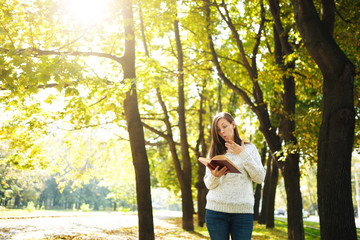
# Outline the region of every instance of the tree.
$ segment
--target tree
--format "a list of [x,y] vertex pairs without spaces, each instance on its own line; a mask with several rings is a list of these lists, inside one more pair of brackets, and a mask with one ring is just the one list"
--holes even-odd
[[[112,54],[101,52],[66,51],[52,50],[43,50],[36,46],[40,45],[50,48],[54,43],[41,40],[41,44],[37,44],[36,40],[32,39],[26,48],[15,49],[17,44],[22,45],[20,37],[16,39],[16,44],[13,39],[19,36],[14,29],[6,34],[9,40],[7,40],[5,46],[1,48],[2,52],[7,54],[13,59],[25,57],[17,62],[13,61],[20,66],[27,60],[27,67],[23,67],[21,72],[23,79],[28,80],[17,84],[11,82],[11,78],[17,73],[7,72],[6,81],[11,84],[4,85],[13,92],[30,88],[35,90],[40,88],[57,87],[60,89],[66,88],[65,93],[74,96],[79,96],[73,98],[69,105],[78,109],[73,115],[75,122],[80,123],[81,127],[91,127],[91,119],[95,118],[90,112],[84,101],[79,95],[79,90],[75,88],[79,86],[79,82],[82,77],[78,75],[78,79],[71,81],[74,69],[70,64],[66,63],[63,65],[57,61],[63,57],[52,57],[45,58],[45,56],[94,56],[107,58],[113,60],[122,66],[123,74],[123,82],[126,86],[125,91],[126,95],[123,101],[124,114],[126,119],[136,177],[137,194],[139,215],[139,239],[154,239],[153,222],[150,187],[150,177],[148,161],[146,153],[144,135],[138,108],[136,85],[135,64],[135,45],[134,22],[131,1],[126,0],[121,2],[124,26],[125,43],[124,49],[125,54],[121,57]],[[66,77],[61,81],[61,76],[52,77],[49,73],[41,78],[36,75],[46,72],[44,65],[39,64],[35,65],[34,57],[39,58],[45,62],[55,60],[59,66],[60,74],[73,72]],[[30,19],[31,25],[35,23],[36,33],[40,32],[44,29],[38,29],[38,25],[46,26],[53,31],[47,32],[50,36],[55,31],[48,22],[46,24],[47,17],[35,18],[33,12],[31,12],[33,18]],[[67,43],[63,46],[58,46],[62,43],[55,40],[55,45],[56,49],[70,48],[76,46],[78,39]],[[96,96],[104,94],[99,101],[90,106],[97,105],[107,98],[111,96],[111,91],[104,93],[96,89]],[[49,11],[48,5],[41,4],[33,11]],[[20,7],[15,5],[8,4],[12,7],[15,6],[21,8],[27,5],[20,2]],[[9,15],[7,6],[3,6],[2,10],[6,11],[5,15]],[[36,38],[40,38],[40,35],[37,36],[30,27],[30,31]],[[113,95],[114,99],[119,99],[119,97]],[[48,83],[54,80],[58,82],[55,83]],[[45,40],[51,40],[55,38],[51,37]],[[80,73],[82,68],[77,69]],[[95,92],[89,91],[90,95]],[[116,115],[115,121],[119,120]],[[69,112],[73,113],[74,108]],[[60,116],[64,117],[63,112]],[[19,13],[16,10],[14,14]],[[35,22],[39,23],[37,26]]]
[[124,101],[124,110],[128,128],[133,161],[135,170],[138,211],[139,223],[139,239],[154,239],[154,231],[152,209],[150,186],[150,178],[149,165],[145,147],[145,142],[142,124],[138,108],[138,104],[136,87],[135,60],[135,43],[134,24],[131,1],[125,0],[124,3],[123,11],[125,34],[125,52],[123,61],[124,80],[131,81],[131,89],[126,93],[126,97]]
[[184,160],[180,161],[177,151],[176,147],[177,143],[174,141],[173,132],[168,111],[165,103],[161,95],[161,91],[158,87],[156,90],[158,101],[161,107],[163,114],[163,121],[166,127],[166,133],[158,130],[144,122],[143,124],[145,128],[164,138],[167,142],[169,147],[177,178],[180,186],[182,203],[183,221],[183,227],[185,230],[192,231],[193,229],[193,207],[192,202],[191,181],[191,177],[186,179],[187,175],[185,171],[184,163],[182,164],[180,163],[185,161]]
[[191,165],[191,161],[189,153],[189,146],[187,138],[186,122],[185,117],[185,106],[184,87],[184,83],[183,54],[181,41],[180,36],[179,23],[177,19],[174,22],[174,26],[176,46],[177,51],[178,65],[178,99],[179,103],[178,108],[179,120],[180,140],[183,166],[184,186],[187,191],[183,191],[183,209],[185,209],[184,214],[183,226],[185,230],[192,231],[194,230],[193,223],[193,205],[191,187],[192,182]]
[[[202,227],[205,223],[205,215],[206,197],[208,190],[204,182],[205,170],[205,166],[198,161],[197,181],[195,186],[198,190],[197,200],[198,204],[198,226]],[[199,93],[200,97],[199,108],[199,135],[196,146],[196,157],[197,159],[202,156],[207,156],[208,151],[207,150],[207,146],[205,142],[204,124],[204,120],[203,116],[205,111],[204,108],[204,102],[205,94],[204,89],[206,84],[206,80],[202,80],[203,84],[202,88]]]
[[354,102],[354,66],[337,44],[332,37],[335,21],[335,2],[332,0],[326,1],[322,1],[322,17],[321,21],[312,0],[292,0],[294,8],[295,19],[306,48],[321,70],[323,77],[323,114],[319,137],[318,154],[318,202],[320,222],[321,237],[325,239],[356,239],[356,231],[354,219],[354,212],[351,194],[351,156],[353,144],[355,119]]

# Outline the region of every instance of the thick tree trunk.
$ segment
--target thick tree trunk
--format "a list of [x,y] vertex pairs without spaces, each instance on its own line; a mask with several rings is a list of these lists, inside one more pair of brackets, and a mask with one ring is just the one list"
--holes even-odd
[[266,228],[273,228],[274,226],[274,209],[275,203],[276,189],[278,181],[278,177],[279,173],[278,168],[278,164],[275,162],[278,160],[272,157],[270,160],[271,164],[270,163],[271,170],[270,168],[269,185],[268,196],[266,212],[265,219],[266,224]]
[[150,185],[150,178],[149,165],[145,145],[143,129],[138,109],[136,88],[133,86],[131,91],[127,95],[124,104],[125,115],[127,123],[134,167],[136,178],[136,184],[137,200],[139,224],[139,239],[154,239],[153,219],[151,198]]
[[[311,0],[292,0],[297,26],[308,51],[321,70],[323,75],[323,114],[319,137],[318,150],[318,172],[317,176],[318,184],[318,201],[321,237],[323,239],[356,239],[356,231],[351,191],[351,156],[353,143],[355,119],[353,87],[354,73],[354,67],[333,39],[330,32],[332,27],[324,26],[321,22],[313,3]],[[331,4],[334,1],[323,1],[323,5],[327,3]],[[327,9],[326,11],[334,11],[334,9]]]
[[191,187],[191,176],[192,178],[191,169],[191,161],[189,153],[189,147],[187,139],[186,123],[185,114],[185,105],[184,86],[184,82],[183,55],[181,42],[180,38],[179,25],[178,20],[175,20],[174,23],[175,36],[178,58],[178,103],[179,101],[178,110],[179,119],[180,139],[181,149],[183,164],[184,189],[182,192],[183,224],[183,228],[188,231],[194,231],[193,220],[193,215],[194,211]]
[[288,222],[288,226],[293,226],[288,228],[288,239],[305,239],[304,233],[302,211],[302,198],[300,190],[300,185],[299,178],[300,180],[299,163],[299,156],[295,154],[288,157],[285,163],[285,168],[284,166],[285,171],[282,172],[284,178],[285,188],[287,195]]
[[295,114],[296,94],[294,77],[287,73],[293,72],[295,67],[294,60],[285,63],[284,60],[289,55],[293,53],[293,50],[288,39],[288,33],[284,28],[281,19],[281,14],[279,1],[275,0],[269,0],[269,5],[274,21],[274,28],[273,26],[275,49],[274,53],[275,57],[275,61],[284,72],[283,81],[284,90],[282,94],[282,100],[283,112],[281,115],[281,119],[279,128],[280,134],[287,147],[288,151],[285,163],[281,168],[284,179],[287,198],[288,226],[288,238],[301,240],[305,238],[304,233],[302,214],[302,198],[300,188],[299,153],[296,146],[297,144],[297,140],[294,134],[295,130]]
[[[149,165],[145,146],[145,142],[143,128],[139,113],[136,87],[135,83],[131,83],[131,88],[127,93],[124,102],[124,110],[128,128],[131,149],[136,178],[137,203],[138,207],[139,235],[139,239],[144,240],[150,240],[154,239],[154,232],[152,208],[151,198]],[[135,69],[135,40],[132,8],[131,1],[125,0],[124,2],[123,13],[125,25],[125,49],[123,69],[124,73],[124,79],[133,82],[132,80],[136,78]]]
[[[205,215],[206,197],[208,191],[203,181],[201,183],[199,177],[197,182],[196,187],[198,190],[198,194],[197,198],[198,204],[198,225],[199,227],[203,227],[205,223]],[[205,173],[205,166],[200,166],[199,164],[198,176],[204,175],[203,174],[204,171]],[[201,169],[199,168],[203,168],[203,170]]]
[[[295,92],[295,83],[293,77],[285,75],[283,78],[284,86],[283,101],[284,111],[286,114],[282,115],[280,125],[280,133],[289,149],[286,158],[284,167],[282,168],[282,172],[284,179],[287,199],[288,221],[288,239],[297,239],[301,240],[305,238],[304,233],[302,211],[303,208],[302,203],[302,197],[300,189],[300,181],[299,158],[297,147],[297,140],[294,134],[295,130],[295,121],[293,117],[295,114],[295,105],[296,101]],[[284,67],[288,70],[293,69],[292,65]]]
[[259,218],[258,222],[261,224],[266,224],[266,228],[270,228],[274,227],[274,208],[276,192],[276,189],[278,181],[278,173],[279,175],[278,169],[277,162],[276,164],[277,159],[270,155],[267,162],[266,176],[265,178],[263,192],[261,212]]

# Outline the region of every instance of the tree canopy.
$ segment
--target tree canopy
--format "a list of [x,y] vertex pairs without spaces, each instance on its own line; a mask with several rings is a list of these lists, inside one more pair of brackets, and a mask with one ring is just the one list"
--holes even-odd
[[[75,187],[90,183],[96,179],[109,188],[112,200],[133,199],[136,167],[130,165],[134,150],[131,122],[137,111],[133,106],[127,108],[129,101],[137,101],[139,114],[142,123],[152,186],[164,187],[178,194],[182,191],[181,175],[190,174],[192,198],[197,197],[198,175],[197,156],[203,155],[210,143],[210,128],[212,117],[217,111],[227,111],[234,115],[241,135],[261,149],[267,132],[278,138],[278,145],[269,149],[282,167],[289,156],[298,154],[299,173],[305,176],[314,174],[311,169],[317,167],[319,130],[322,123],[324,84],[322,70],[309,52],[295,20],[294,1],[157,1],[130,1],[134,22],[123,17],[125,1],[4,0],[0,4],[0,156],[1,178],[10,181],[2,186],[2,192],[8,191],[12,177],[25,170],[50,170],[64,189],[68,182]],[[359,149],[359,102],[360,96],[359,59],[359,6],[338,0],[335,5],[333,39],[355,67],[354,89],[355,120],[354,149]],[[289,92],[286,83],[290,81],[294,83],[294,109],[290,111],[284,100]],[[327,17],[321,15],[321,3],[313,0],[318,16]],[[313,206],[315,200],[310,196],[303,206]],[[129,75],[128,66],[135,60],[134,73]],[[135,53],[129,52],[129,45],[133,41]],[[134,36],[128,32],[133,23]],[[291,122],[293,129],[283,122]],[[184,142],[184,128],[186,132],[186,146]],[[126,188],[128,194],[118,190]],[[133,53],[135,59],[127,58]],[[190,164],[188,169],[187,154]]]

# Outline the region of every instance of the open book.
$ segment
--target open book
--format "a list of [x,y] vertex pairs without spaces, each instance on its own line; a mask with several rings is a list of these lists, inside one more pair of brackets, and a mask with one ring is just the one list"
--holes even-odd
[[217,167],[215,166],[219,166],[219,170],[220,169],[225,166],[227,167],[230,173],[241,173],[238,167],[230,160],[224,155],[217,155],[210,159],[202,157],[201,158],[200,156],[198,160],[206,166],[209,164],[210,167],[214,169]]

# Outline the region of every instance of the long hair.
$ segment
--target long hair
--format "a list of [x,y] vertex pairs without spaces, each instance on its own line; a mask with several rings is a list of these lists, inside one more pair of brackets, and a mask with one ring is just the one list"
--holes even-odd
[[[211,139],[212,139],[209,153],[210,157],[211,158],[217,155],[224,154],[226,153],[225,141],[223,140],[221,136],[219,136],[217,129],[217,124],[219,120],[223,118],[229,122],[230,124],[235,121],[234,120],[234,119],[229,113],[225,112],[219,112],[214,118],[211,127]],[[241,145],[241,139],[238,131],[236,126],[235,124],[234,133],[234,139],[235,143]]]

